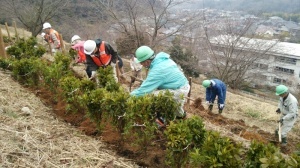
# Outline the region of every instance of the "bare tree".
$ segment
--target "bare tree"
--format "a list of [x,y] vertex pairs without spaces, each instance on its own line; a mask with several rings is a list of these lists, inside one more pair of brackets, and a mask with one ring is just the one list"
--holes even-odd
[[1,5],[0,9],[5,11],[9,14],[16,18],[23,24],[25,28],[31,32],[32,32],[32,36],[36,36],[42,29],[42,25],[43,23],[48,21],[59,14],[59,11],[70,1],[68,0],[54,0],[56,1],[50,0],[0,0],[1,1]]
[[[149,41],[149,45],[153,47],[163,43],[166,39],[178,33],[182,30],[194,22],[194,15],[189,14],[178,16],[180,15],[171,15],[170,10],[175,7],[188,1],[182,0],[98,0],[97,5],[99,6],[99,10],[105,10],[107,15],[111,19],[107,19],[108,24],[110,24],[113,29],[123,34],[132,36],[134,34],[135,47],[142,45],[143,43],[141,35],[147,37]],[[167,33],[162,29],[168,29],[169,31]]]
[[268,66],[268,62],[267,53],[275,46],[277,42],[275,41],[258,40],[253,38],[254,34],[250,31],[254,22],[250,19],[244,20],[242,24],[240,21],[226,19],[224,20],[208,24],[204,28],[208,49],[207,55],[209,67],[211,67],[212,72],[213,76],[218,78],[222,80],[233,88],[240,88],[244,81],[250,81],[254,76],[250,73],[256,63],[263,62]]

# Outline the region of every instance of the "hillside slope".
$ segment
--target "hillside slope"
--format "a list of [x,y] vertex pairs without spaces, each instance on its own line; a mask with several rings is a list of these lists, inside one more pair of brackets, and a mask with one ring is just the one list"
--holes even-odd
[[0,146],[1,150],[0,157],[0,167],[121,167],[125,168],[132,167],[138,167],[131,161],[119,156],[113,151],[108,148],[101,140],[86,135],[73,126],[65,122],[53,114],[53,109],[48,107],[37,97],[29,90],[25,89],[16,82],[12,80],[10,74],[0,71],[0,138]]

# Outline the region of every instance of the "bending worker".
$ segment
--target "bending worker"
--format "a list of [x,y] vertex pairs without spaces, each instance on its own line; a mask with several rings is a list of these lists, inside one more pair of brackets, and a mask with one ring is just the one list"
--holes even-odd
[[156,55],[150,47],[146,46],[142,46],[137,49],[135,53],[138,61],[141,65],[149,70],[147,77],[143,82],[140,87],[132,91],[129,95],[136,96],[140,96],[151,93],[156,94],[163,90],[168,90],[174,94],[174,99],[181,104],[178,110],[175,114],[178,118],[185,118],[186,114],[183,108],[185,100],[184,96],[186,97],[190,89],[189,83],[187,79],[183,73],[177,66],[175,62],[170,58],[170,55],[164,52],[160,52]]
[[213,79],[209,80],[205,80],[202,82],[202,86],[206,88],[206,103],[209,104],[209,112],[212,112],[213,106],[213,104],[215,100],[216,96],[218,96],[218,104],[219,114],[221,114],[225,105],[226,93],[226,87],[225,83],[218,79]]
[[[287,144],[287,133],[291,130],[295,123],[297,119],[298,115],[298,102],[296,98],[290,93],[288,92],[288,88],[284,85],[278,85],[276,88],[276,95],[280,97],[279,100],[278,109],[275,111],[279,114],[281,114],[280,120],[278,122],[282,123],[281,124],[281,144],[282,146],[286,146]],[[276,129],[275,134],[278,138],[278,130],[277,131]]]
[[43,31],[45,32],[44,39],[46,41],[50,43],[51,47],[51,52],[55,53],[56,51],[61,49],[60,38],[59,33],[51,27],[50,23],[46,22],[43,25]]

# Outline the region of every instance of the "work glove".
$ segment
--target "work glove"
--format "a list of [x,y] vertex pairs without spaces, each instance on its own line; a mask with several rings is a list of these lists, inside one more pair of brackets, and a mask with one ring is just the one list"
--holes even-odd
[[97,73],[95,72],[97,71],[92,71],[91,76],[89,79],[91,80],[95,78]]
[[281,112],[280,108],[279,107],[276,111],[277,114],[280,114]]
[[53,48],[51,51],[53,53],[57,52],[55,51],[57,50]]
[[283,124],[283,118],[279,120],[276,122]]
[[116,63],[111,62],[111,65],[113,68],[116,67]]
[[223,109],[224,108],[224,104],[219,104],[219,109]]

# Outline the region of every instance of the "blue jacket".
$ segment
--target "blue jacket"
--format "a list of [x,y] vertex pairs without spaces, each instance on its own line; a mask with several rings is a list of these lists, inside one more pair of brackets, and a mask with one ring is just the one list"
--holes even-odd
[[209,101],[213,103],[217,95],[218,97],[218,104],[223,104],[225,103],[226,95],[226,86],[221,80],[217,79],[211,79],[210,81],[212,82],[212,86],[211,86],[207,88],[206,89],[206,101]]
[[178,89],[183,86],[189,83],[187,79],[183,73],[177,66],[177,65],[170,57],[167,53],[161,52],[156,55],[156,56],[151,63],[147,77],[140,87],[131,92],[130,95],[135,96],[141,96],[152,92],[157,89],[159,90],[164,89]]

